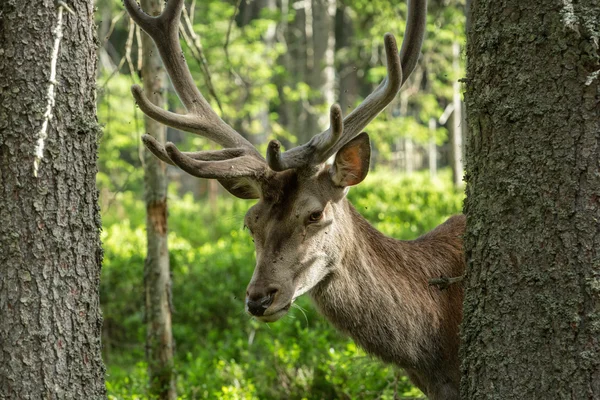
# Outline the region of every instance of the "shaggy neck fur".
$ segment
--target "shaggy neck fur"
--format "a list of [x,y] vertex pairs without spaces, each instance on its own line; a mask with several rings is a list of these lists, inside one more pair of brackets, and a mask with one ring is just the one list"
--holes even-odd
[[464,270],[461,236],[464,230],[464,216],[453,217],[429,233],[413,241],[399,241],[385,236],[372,227],[354,208],[348,201],[344,201],[341,207],[352,228],[345,233],[343,249],[332,273],[311,291],[312,298],[324,315],[339,329],[349,335],[368,352],[379,357],[383,360],[405,368],[415,383],[430,396],[437,390],[434,386],[458,383],[458,328],[461,318],[462,288],[456,284],[444,292],[427,284],[429,279],[441,276],[460,276]]

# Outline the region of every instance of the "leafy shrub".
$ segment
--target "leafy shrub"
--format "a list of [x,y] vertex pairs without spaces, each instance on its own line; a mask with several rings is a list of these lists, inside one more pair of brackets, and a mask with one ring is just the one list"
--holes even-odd
[[[242,227],[244,213],[251,206],[248,202],[230,198],[220,199],[215,210],[188,195],[178,199],[171,196],[169,204],[169,239],[173,286],[173,332],[176,344],[176,367],[178,371],[178,395],[183,399],[217,398],[222,399],[368,399],[372,398],[393,399],[395,395],[416,396],[420,394],[397,369],[368,356],[350,340],[336,332],[312,307],[306,298],[299,299],[298,304],[282,321],[267,325],[251,319],[243,312],[243,295],[255,264],[253,243]],[[143,201],[131,192],[115,194],[113,203],[103,216],[104,230],[102,234],[105,256],[101,285],[101,296],[105,322],[103,335],[105,358],[108,368],[107,387],[111,399],[146,399],[146,368],[144,363],[143,270],[146,241],[144,228],[145,218]],[[386,234],[403,239],[411,239],[439,224],[450,215],[460,211],[462,195],[453,190],[447,172],[440,181],[432,182],[423,174],[403,176],[381,172],[371,174],[363,184],[351,189],[349,197],[358,210]]]

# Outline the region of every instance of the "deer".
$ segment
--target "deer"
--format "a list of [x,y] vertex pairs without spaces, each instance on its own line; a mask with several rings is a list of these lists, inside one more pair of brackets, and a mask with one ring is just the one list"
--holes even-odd
[[459,325],[462,319],[463,284],[453,284],[442,290],[429,282],[431,278],[463,276],[465,267],[462,237],[465,230],[465,216],[453,216],[430,232],[414,240],[402,241],[385,236],[368,223],[345,197],[349,188],[362,182],[369,171],[371,147],[368,134],[362,131],[395,97],[418,62],[426,24],[426,0],[409,0],[406,30],[400,53],[393,34],[384,35],[387,75],[378,87],[344,118],[338,105],[332,105],[329,112],[330,126],[305,144],[283,151],[278,140],[269,141],[265,159],[250,142],[221,119],[195,85],[181,48],[178,33],[183,0],[169,0],[159,16],[148,16],[134,0],[123,0],[129,15],[155,42],[173,86],[188,113],[175,113],[156,106],[146,98],[140,86],[132,85],[132,93],[139,108],[149,117],[170,127],[200,135],[222,146],[221,150],[182,152],[171,141],[163,145],[149,135],[142,135],[143,143],[157,158],[196,177],[216,180],[229,192],[238,198],[257,200],[243,219],[255,243],[256,265],[245,295],[245,311],[262,322],[273,322],[286,315],[296,298],[307,293],[321,313],[339,330],[348,335],[370,354],[404,369],[412,382],[432,400],[459,400]]

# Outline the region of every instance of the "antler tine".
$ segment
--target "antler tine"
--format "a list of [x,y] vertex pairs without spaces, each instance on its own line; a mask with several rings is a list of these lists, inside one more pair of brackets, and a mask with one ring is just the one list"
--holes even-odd
[[254,146],[220,118],[214,111],[195,85],[194,81],[184,57],[179,40],[179,19],[184,4],[183,0],[169,0],[160,16],[155,17],[147,15],[134,0],[124,0],[125,7],[132,18],[153,40],[157,47],[169,76],[178,95],[189,114],[182,115],[166,111],[152,104],[146,97],[142,89],[137,85],[132,86],[132,92],[141,110],[151,118],[175,128],[184,130],[199,134],[227,148],[246,148],[258,158],[262,158]]
[[161,143],[156,140],[155,138],[148,134],[144,134],[142,137],[142,140],[146,148],[152,152],[157,158],[166,163],[175,166],[175,164],[169,157]]
[[[151,118],[159,122],[177,129],[198,134],[227,148],[236,147],[245,147],[254,149],[255,148],[225,123],[219,124],[199,123],[199,117],[191,114],[183,115],[171,112],[158,107],[149,101],[145,95],[142,88],[137,85],[133,85],[131,90],[136,102],[142,111]],[[243,140],[231,140],[228,135],[232,130],[235,134],[232,139],[239,138]],[[256,150],[253,151],[258,154]]]
[[427,14],[427,0],[410,0],[407,15],[407,24],[400,53],[400,57],[402,65],[403,78],[402,85],[413,71],[417,64],[420,54],[426,28]]
[[338,141],[343,131],[343,125],[342,112],[339,105],[335,104],[330,107],[330,128],[322,134],[315,136],[304,146],[297,147],[285,152],[285,158],[280,152],[281,144],[276,140],[272,140],[269,144],[267,150],[267,162],[270,168],[275,171],[281,171],[302,166],[307,164],[306,156],[311,157],[309,164],[318,164],[327,160],[333,153],[331,150]]
[[258,178],[267,173],[264,167],[264,162],[258,159],[245,148],[226,149],[215,151],[185,152],[180,152],[173,143],[168,142],[164,148],[152,135],[144,134],[142,139],[146,147],[158,158],[168,164],[178,166],[193,176],[210,179],[227,179],[245,177]]
[[[271,142],[268,149],[267,160],[270,167],[278,172],[283,169],[296,168],[322,162],[338,151],[347,143],[359,134],[396,96],[402,85],[414,69],[418,60],[426,26],[426,0],[409,0],[408,17],[401,53],[399,56],[395,39],[393,35],[389,33],[384,36],[384,47],[386,52],[387,66],[387,76],[377,88],[354,110],[343,120],[343,135],[338,135],[339,139],[332,144],[325,138],[330,138],[332,127],[314,137],[306,144],[289,150],[280,155],[278,146]],[[322,147],[318,146],[325,143],[329,144]]]
[[[179,167],[191,175],[202,178],[213,179],[224,179],[241,178],[245,177],[260,180],[266,176],[269,172],[263,160],[256,157],[252,154],[246,154],[232,158],[226,157],[225,153],[213,152],[207,157],[213,159],[209,161],[193,158],[183,153],[172,143],[168,142],[165,147],[168,157]],[[241,150],[247,153],[246,149],[235,149]],[[218,160],[214,159],[222,158]]]
[[[222,150],[212,151],[184,152],[181,153],[185,156],[195,160],[206,161],[220,161],[234,158],[249,154],[248,150],[244,148],[231,148]],[[166,150],[163,145],[150,135],[146,134],[142,136],[142,140],[145,146],[158,158],[164,162],[174,166],[177,166],[169,157]]]
[[129,14],[140,27],[152,38],[155,43],[179,97],[189,112],[203,111],[208,114],[214,113],[196,87],[183,57],[178,35],[179,17],[184,3],[183,0],[171,0],[167,2],[164,10],[159,16],[153,17],[146,14],[135,0],[124,0],[124,4]]
[[384,37],[384,47],[386,52],[387,66],[387,75],[383,82],[355,109],[344,119],[344,135],[335,145],[335,151],[339,150],[343,145],[351,140],[364,129],[395,97],[399,91],[403,81],[403,76],[400,58],[399,57],[395,38],[391,33],[387,33]]

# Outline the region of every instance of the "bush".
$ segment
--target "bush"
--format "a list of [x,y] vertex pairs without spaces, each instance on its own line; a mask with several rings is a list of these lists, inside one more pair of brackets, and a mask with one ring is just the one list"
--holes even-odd
[[[254,267],[254,249],[251,239],[242,229],[244,213],[250,207],[248,202],[230,198],[220,199],[216,210],[188,196],[179,199],[171,198],[169,204],[169,239],[173,286],[173,333],[176,344],[176,367],[178,371],[178,395],[184,399],[208,398],[229,399],[345,399],[394,398],[394,394],[412,396],[420,394],[398,370],[366,355],[349,339],[338,334],[312,307],[306,298],[301,298],[286,318],[274,324],[263,324],[249,318],[243,311],[243,296]],[[145,326],[143,320],[143,266],[145,254],[144,203],[131,192],[116,194],[110,209],[103,216],[104,230],[102,234],[105,256],[101,285],[101,296],[105,322],[103,332],[105,358],[108,369],[107,385],[110,397],[116,399],[146,399],[146,369],[144,361]],[[462,194],[452,190],[449,178],[431,183],[424,174],[402,176],[381,172],[371,174],[363,184],[351,189],[349,197],[360,212],[386,234],[403,239],[411,239],[441,223],[450,215],[460,212]]]

